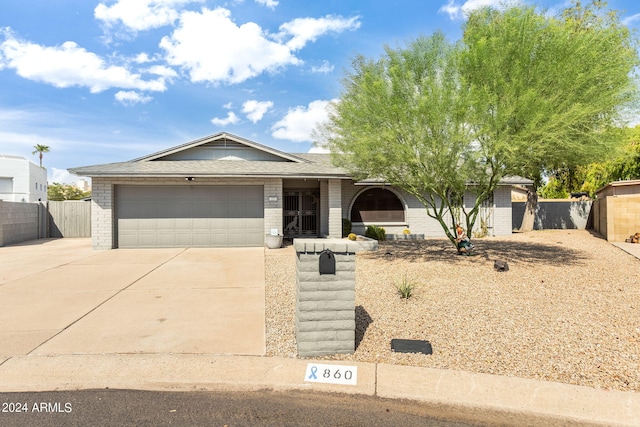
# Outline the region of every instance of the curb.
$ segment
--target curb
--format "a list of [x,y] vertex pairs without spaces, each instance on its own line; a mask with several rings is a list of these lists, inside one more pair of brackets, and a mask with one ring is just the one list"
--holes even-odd
[[306,366],[315,360],[262,357],[194,354],[78,354],[74,355],[33,355],[12,357],[0,365],[0,392],[22,392],[91,389],[138,389],[160,391],[248,391],[265,390],[284,391],[307,390],[321,392],[376,396],[383,398],[415,400],[424,403],[432,415],[452,419],[493,424],[543,426],[550,424],[608,426],[640,426],[640,393],[610,391],[566,384],[467,372],[384,364],[316,361],[323,364],[356,366],[358,382],[356,386],[305,382]]

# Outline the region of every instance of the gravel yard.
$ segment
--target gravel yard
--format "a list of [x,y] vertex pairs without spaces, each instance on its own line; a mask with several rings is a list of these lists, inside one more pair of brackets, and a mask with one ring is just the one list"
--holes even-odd
[[[448,240],[434,239],[419,241],[381,242],[378,251],[358,254],[356,258],[356,352],[352,355],[336,355],[326,359],[399,364],[469,371],[543,380],[625,391],[640,391],[640,260],[586,231],[570,230],[554,230],[516,234],[507,237],[475,239],[475,255],[470,257],[458,256]],[[266,253],[267,355],[297,358],[294,327],[295,309],[295,252],[289,248]],[[394,338],[428,340],[433,346],[433,355],[395,353],[390,350],[390,341]],[[404,278],[416,285],[413,296],[403,301],[394,286]],[[509,272],[496,272],[493,267],[495,259],[508,261]]]

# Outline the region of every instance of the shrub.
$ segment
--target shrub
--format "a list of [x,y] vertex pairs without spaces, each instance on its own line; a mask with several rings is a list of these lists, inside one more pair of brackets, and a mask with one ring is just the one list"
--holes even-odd
[[349,219],[345,218],[343,218],[342,221],[342,237],[346,237],[351,233],[352,229],[352,223]]
[[370,225],[372,226],[368,226],[365,232],[365,237],[371,238],[379,241],[383,241],[386,240],[386,232],[384,228],[376,226],[377,225]]
[[401,298],[406,300],[410,298],[416,285],[412,282],[407,279],[405,274],[401,282],[395,284],[395,286]]
[[409,229],[404,229],[403,232],[403,234],[407,235],[411,233]]
[[353,233],[351,233],[348,235],[348,239],[354,241],[357,239],[357,235]]

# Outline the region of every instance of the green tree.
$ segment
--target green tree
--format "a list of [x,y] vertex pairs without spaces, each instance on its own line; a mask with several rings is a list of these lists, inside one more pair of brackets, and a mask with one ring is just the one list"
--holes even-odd
[[76,200],[80,200],[91,196],[91,192],[85,192],[81,190],[77,187],[73,185],[69,184],[54,183],[49,185],[47,191],[48,199],[52,201]]
[[[319,128],[316,140],[332,149],[334,163],[345,168],[357,178],[379,178],[405,190],[423,203],[429,215],[438,220],[450,240],[455,241],[451,228],[462,214],[469,235],[475,222],[481,203],[490,196],[501,179],[509,175],[519,175],[539,181],[543,173],[586,164],[611,150],[616,145],[609,130],[627,107],[635,103],[637,95],[631,72],[638,62],[635,41],[614,12],[603,13],[604,4],[595,2],[584,7],[578,1],[560,17],[551,17],[530,7],[513,7],[502,11],[486,8],[472,13],[465,27],[462,44],[448,43],[440,33],[418,39],[405,48],[387,49],[379,61],[358,57],[344,80],[341,99],[332,105],[328,123]],[[465,189],[475,192],[475,205],[467,212],[462,202]]]
[[34,156],[37,152],[39,155],[40,167],[42,167],[43,152],[44,153],[49,152],[49,147],[45,145],[38,144],[34,146],[34,150],[35,149],[32,153]]
[[427,214],[438,221],[451,241],[455,242],[455,237],[449,227],[457,220],[467,182],[475,177],[477,156],[472,147],[470,134],[466,125],[467,99],[461,86],[458,63],[460,47],[447,41],[442,33],[437,33],[430,37],[420,37],[405,47],[396,49],[387,48],[379,60],[371,60],[360,56],[355,59],[352,72],[343,81],[344,92],[339,102],[332,104],[329,121],[319,128],[315,135],[317,140],[331,148],[334,163],[347,169],[356,179],[377,178],[399,187],[416,197],[427,209]]
[[[573,170],[605,155],[616,148],[616,141],[610,130],[620,119],[626,108],[635,105],[637,97],[635,81],[630,75],[638,62],[635,41],[625,26],[620,23],[617,13],[604,11],[605,3],[596,1],[583,7],[579,1],[556,18],[541,14],[531,7],[514,7],[501,12],[488,8],[477,11],[470,16],[464,34],[465,51],[462,68],[473,100],[473,115],[470,121],[490,168],[501,171],[498,175],[518,175],[530,178],[539,184],[542,175],[565,169]],[[528,209],[528,218],[532,220],[532,209]],[[524,228],[530,222],[525,214]]]
[[622,145],[619,151],[613,152],[609,159],[603,162],[594,162],[585,167],[580,168],[582,181],[580,191],[586,191],[593,197],[597,190],[610,182],[614,181],[636,179],[640,179],[640,126],[622,129],[618,132]]

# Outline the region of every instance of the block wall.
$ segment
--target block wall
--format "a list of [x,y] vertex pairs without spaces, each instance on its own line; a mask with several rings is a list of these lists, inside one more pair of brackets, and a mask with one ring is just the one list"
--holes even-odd
[[606,198],[606,209],[607,233],[606,237],[608,241],[623,242],[631,235],[640,232],[640,196],[628,196],[620,197],[610,196]]
[[45,205],[41,203],[29,203],[0,201],[0,246],[3,246],[41,238],[47,237],[47,230],[46,225],[48,216]]

